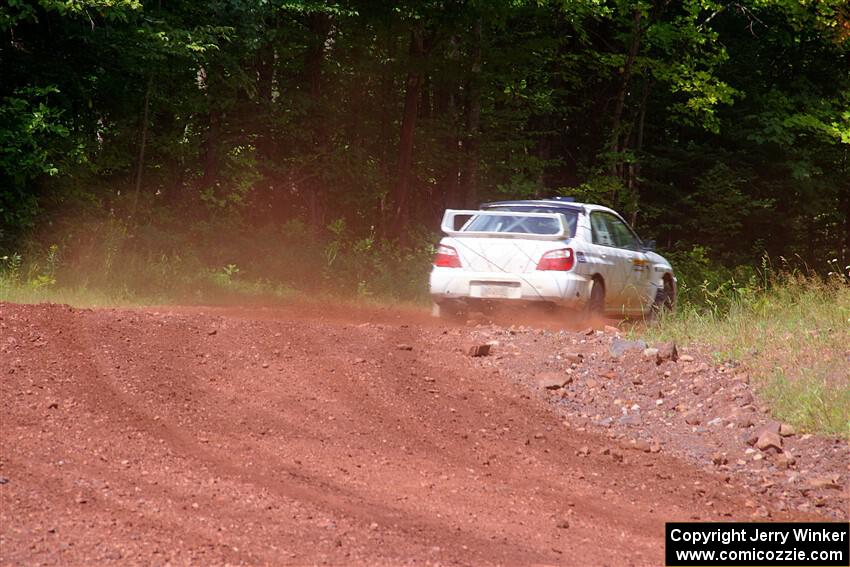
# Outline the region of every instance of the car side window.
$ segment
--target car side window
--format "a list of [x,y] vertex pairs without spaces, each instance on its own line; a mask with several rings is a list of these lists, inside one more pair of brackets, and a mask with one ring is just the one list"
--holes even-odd
[[601,212],[592,212],[590,218],[591,230],[593,243],[604,246],[622,248],[630,250],[639,250],[639,244],[637,239],[633,233],[624,222],[617,217],[609,213]]
[[609,231],[609,228],[605,218],[602,213],[593,212],[590,216],[590,220],[593,244],[612,247],[615,246],[614,240]]
[[621,220],[615,216],[610,214],[605,214],[604,216],[609,232],[612,236],[616,247],[631,250],[639,250],[638,242],[635,236],[626,224]]

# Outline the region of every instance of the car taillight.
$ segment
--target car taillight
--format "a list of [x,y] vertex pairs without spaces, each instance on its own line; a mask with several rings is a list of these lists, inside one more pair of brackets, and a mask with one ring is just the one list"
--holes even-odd
[[460,260],[457,251],[452,247],[444,245],[439,245],[437,248],[434,260],[434,266],[452,268],[460,268],[461,266]]
[[572,249],[567,248],[550,251],[543,255],[537,266],[537,270],[546,271],[569,271],[574,265],[575,257]]

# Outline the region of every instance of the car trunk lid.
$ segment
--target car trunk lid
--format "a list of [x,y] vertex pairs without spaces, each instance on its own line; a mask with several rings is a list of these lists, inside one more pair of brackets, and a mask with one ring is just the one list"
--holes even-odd
[[531,213],[498,211],[446,210],[441,228],[450,237],[444,239],[444,243],[456,249],[464,268],[475,272],[508,273],[526,273],[534,271],[543,254],[557,247],[556,241],[565,242],[570,232],[563,215],[556,213]]

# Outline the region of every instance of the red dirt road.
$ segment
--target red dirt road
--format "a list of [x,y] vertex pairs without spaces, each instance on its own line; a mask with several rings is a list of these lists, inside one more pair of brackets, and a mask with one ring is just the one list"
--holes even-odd
[[[664,521],[751,518],[744,507],[767,498],[671,455],[628,451],[623,463],[599,452],[612,441],[604,435],[570,429],[543,399],[448,345],[443,327],[424,318],[381,312],[209,309],[79,310],[61,306],[0,306],[0,479],[0,564],[103,564],[566,565],[662,565]],[[462,346],[469,331],[461,328],[451,340]],[[594,449],[588,457],[575,455],[582,445]]]

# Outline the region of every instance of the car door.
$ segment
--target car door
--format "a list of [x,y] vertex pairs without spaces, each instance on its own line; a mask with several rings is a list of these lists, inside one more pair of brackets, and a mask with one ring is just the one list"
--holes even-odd
[[592,211],[590,215],[590,224],[592,245],[587,252],[588,261],[592,266],[592,270],[599,273],[605,279],[606,309],[621,312],[626,302],[625,291],[628,275],[626,267],[630,259],[626,257],[621,249],[617,247],[615,236],[608,221],[608,213],[601,211]]
[[627,224],[619,216],[605,212],[603,216],[609,232],[619,253],[622,264],[621,275],[623,283],[622,298],[625,307],[631,311],[644,310],[647,302],[647,291],[650,275],[650,262],[643,250],[639,239]]

